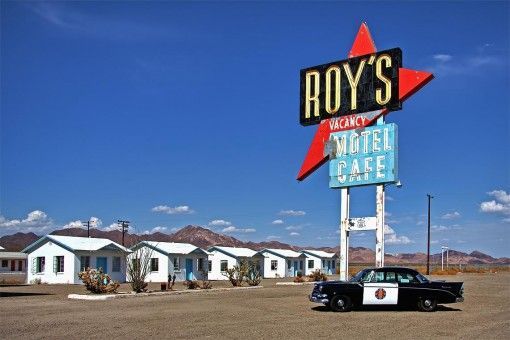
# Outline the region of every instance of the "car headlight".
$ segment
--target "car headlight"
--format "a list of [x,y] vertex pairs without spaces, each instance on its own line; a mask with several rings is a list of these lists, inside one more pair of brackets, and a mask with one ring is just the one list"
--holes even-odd
[[322,284],[321,286],[320,284],[318,287],[319,292],[322,292],[323,288]]

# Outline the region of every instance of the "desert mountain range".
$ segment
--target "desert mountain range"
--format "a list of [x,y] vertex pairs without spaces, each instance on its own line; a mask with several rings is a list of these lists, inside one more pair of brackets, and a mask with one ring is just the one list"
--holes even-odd
[[[305,249],[315,249],[339,253],[339,247],[300,247],[276,241],[256,242],[245,242],[230,236],[218,233],[203,227],[189,225],[172,234],[157,232],[150,234],[125,234],[125,244],[129,247],[143,240],[163,242],[177,242],[190,243],[198,247],[205,248],[215,245],[238,247],[246,247],[256,250],[267,248],[274,248],[298,250]],[[449,264],[510,264],[510,257],[496,258],[478,251],[467,253],[454,250],[449,250]],[[0,245],[8,251],[20,251],[41,237],[33,233],[18,233],[0,237]],[[426,253],[419,253],[385,254],[385,264],[426,264]],[[372,249],[361,247],[350,247],[349,252],[350,263],[375,263],[375,253]],[[90,237],[106,238],[118,243],[122,243],[122,232],[117,230],[111,231],[104,231],[96,229],[90,229]],[[58,235],[87,237],[87,230],[80,228],[69,228],[54,231],[50,234]],[[431,256],[431,263],[440,263],[442,254],[435,254]]]

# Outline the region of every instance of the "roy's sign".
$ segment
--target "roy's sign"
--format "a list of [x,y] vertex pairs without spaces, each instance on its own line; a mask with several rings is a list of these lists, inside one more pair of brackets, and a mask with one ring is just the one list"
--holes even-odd
[[335,117],[383,109],[391,111],[401,109],[401,101],[399,97],[399,69],[402,65],[402,52],[397,48],[316,66],[300,70],[300,123],[305,126],[319,123],[323,120]]
[[362,129],[350,130],[343,132],[331,133],[328,148],[330,160],[330,167],[329,171],[330,179],[330,188],[338,188],[395,182],[398,180],[398,141],[397,127],[394,123],[382,125],[373,126]]

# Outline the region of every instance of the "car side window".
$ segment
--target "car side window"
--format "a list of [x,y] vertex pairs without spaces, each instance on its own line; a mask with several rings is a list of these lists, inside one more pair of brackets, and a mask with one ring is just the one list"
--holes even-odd
[[397,279],[399,283],[418,283],[418,282],[414,276],[410,273],[403,272],[401,273],[397,273]]
[[381,272],[376,272],[372,281],[373,282],[378,282],[376,283],[383,282],[396,282],[395,272],[387,272],[379,271]]

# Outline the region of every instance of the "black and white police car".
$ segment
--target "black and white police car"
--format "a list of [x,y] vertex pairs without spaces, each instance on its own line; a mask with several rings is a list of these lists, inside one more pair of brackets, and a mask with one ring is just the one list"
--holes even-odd
[[419,310],[429,312],[435,311],[438,304],[445,304],[463,301],[463,282],[430,281],[418,272],[412,269],[400,267],[367,268],[360,271],[348,281],[328,281],[317,283],[309,297],[310,301],[324,304],[336,312],[345,312],[350,311],[352,307],[381,305],[410,306],[417,306]]

